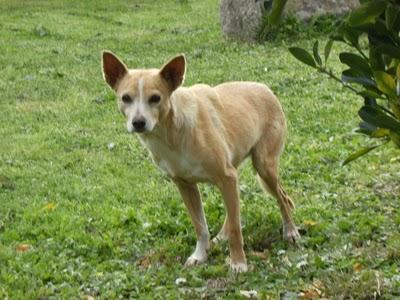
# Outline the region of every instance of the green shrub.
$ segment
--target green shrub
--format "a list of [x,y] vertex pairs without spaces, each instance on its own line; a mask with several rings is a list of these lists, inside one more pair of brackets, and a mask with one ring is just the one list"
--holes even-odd
[[[341,83],[364,99],[364,103],[358,113],[362,120],[357,131],[381,142],[363,148],[348,157],[343,164],[347,163],[390,141],[400,148],[400,39],[399,35],[400,25],[400,6],[395,1],[387,0],[364,0],[360,6],[351,12],[339,27],[337,33],[331,37],[324,47],[324,60],[320,57],[318,40],[315,42],[311,53],[302,48],[296,47],[288,48],[292,55],[302,62],[314,68],[320,72]],[[333,42],[341,42],[350,46],[354,52],[343,52],[339,54],[340,61],[348,67],[341,73],[341,78],[337,77],[327,65]],[[365,38],[367,47],[361,47],[360,42]]]
[[287,0],[267,0],[263,1],[264,11],[263,16],[264,20],[262,28],[260,32],[260,39],[266,39],[275,33],[280,22],[282,18],[284,8],[286,4]]

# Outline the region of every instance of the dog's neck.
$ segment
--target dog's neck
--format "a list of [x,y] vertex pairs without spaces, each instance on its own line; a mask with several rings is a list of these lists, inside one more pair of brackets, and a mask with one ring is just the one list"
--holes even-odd
[[151,132],[143,134],[143,139],[157,139],[172,147],[178,146],[184,142],[186,134],[190,132],[196,125],[197,121],[197,104],[190,96],[184,88],[179,88],[171,94],[169,101],[170,105],[160,116],[159,122]]
[[197,119],[197,104],[195,100],[191,97],[184,88],[179,88],[171,95],[170,100],[171,107],[170,112],[171,110],[171,116],[175,129],[179,131],[183,129],[192,129],[196,125]]

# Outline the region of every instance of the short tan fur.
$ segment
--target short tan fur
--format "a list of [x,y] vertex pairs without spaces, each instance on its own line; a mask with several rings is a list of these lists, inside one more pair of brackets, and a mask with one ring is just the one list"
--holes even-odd
[[102,63],[104,78],[117,95],[119,109],[126,116],[128,132],[138,132],[139,139],[151,153],[154,163],[169,175],[178,188],[190,215],[196,232],[197,242],[194,252],[186,261],[187,266],[203,263],[207,260],[207,251],[210,245],[208,228],[197,185],[198,182],[209,182],[217,186],[223,197],[226,210],[226,217],[220,232],[211,242],[216,243],[222,240],[229,240],[230,250],[230,267],[237,272],[247,271],[246,257],[243,248],[243,241],[240,222],[240,210],[237,168],[246,157],[250,157],[263,187],[277,199],[282,217],[284,238],[292,242],[300,238],[292,217],[293,203],[279,182],[278,172],[279,158],[284,146],[287,128],[284,114],[278,99],[266,85],[254,82],[228,82],[213,87],[203,84],[199,84],[189,87],[182,87],[186,70],[186,58],[182,55],[176,56],[159,69],[128,69],[120,59],[109,51],[104,51]]

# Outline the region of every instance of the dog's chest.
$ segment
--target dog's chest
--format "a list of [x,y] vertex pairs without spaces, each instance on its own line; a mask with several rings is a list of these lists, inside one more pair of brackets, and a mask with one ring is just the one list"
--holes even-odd
[[172,177],[182,178],[187,180],[200,181],[207,180],[207,175],[205,171],[200,162],[192,157],[187,153],[179,149],[172,149],[164,143],[159,141],[156,139],[144,139],[142,140],[145,145],[150,151],[152,155],[154,163],[163,171],[168,175]]

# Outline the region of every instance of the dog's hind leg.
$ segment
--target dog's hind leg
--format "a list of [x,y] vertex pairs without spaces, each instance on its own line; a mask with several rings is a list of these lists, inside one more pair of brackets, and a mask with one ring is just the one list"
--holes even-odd
[[278,171],[279,159],[280,154],[283,147],[283,138],[281,134],[273,134],[273,132],[267,136],[269,137],[259,141],[252,151],[252,162],[259,176],[260,182],[264,189],[277,199],[281,214],[283,223],[283,237],[290,242],[294,242],[300,238],[300,236],[292,217],[292,212],[294,208],[294,203],[287,194],[279,181]]
[[185,266],[190,266],[199,264],[204,263],[207,259],[207,251],[209,248],[209,238],[210,238],[203,207],[197,185],[190,183],[177,179],[173,179],[178,188],[183,199],[186,207],[189,213],[196,232],[197,241],[195,250],[186,261]]
[[229,236],[228,235],[228,218],[226,214],[225,219],[225,220],[221,229],[217,235],[212,239],[212,243],[215,245],[222,241],[224,241],[228,240]]
[[237,171],[232,167],[225,171],[227,172],[217,181],[217,185],[222,194],[227,214],[225,223],[222,230],[224,230],[224,236],[226,233],[229,240],[230,250],[230,267],[235,272],[246,272],[248,269],[245,254],[243,248],[243,240],[240,222],[240,205],[238,184]]

